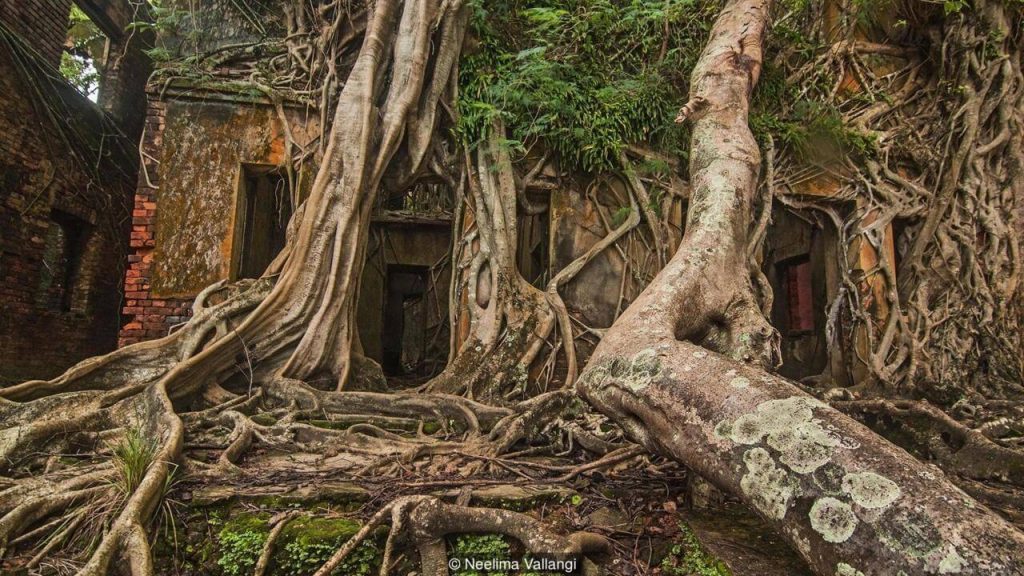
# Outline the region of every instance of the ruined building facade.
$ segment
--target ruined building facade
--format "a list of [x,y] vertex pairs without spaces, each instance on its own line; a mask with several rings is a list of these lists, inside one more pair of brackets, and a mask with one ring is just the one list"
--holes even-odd
[[[142,164],[132,210],[120,346],[166,336],[188,319],[193,301],[202,289],[216,282],[258,277],[284,244],[288,219],[311,185],[319,155],[322,110],[308,101],[286,98],[276,101],[245,83],[177,75],[151,82],[141,147]],[[389,374],[429,375],[438,372],[447,360],[451,338],[448,319],[453,218],[452,193],[441,184],[427,181],[382,201],[374,216],[357,312],[361,344],[367,356],[380,362]],[[783,374],[793,378],[825,378],[842,385],[861,379],[850,346],[830,345],[828,309],[841,293],[841,268],[871,270],[879,256],[866,242],[852,261],[837,252],[837,233],[831,223],[778,204],[773,207],[762,269],[775,295],[771,317],[782,334]],[[521,213],[518,224],[520,273],[538,287],[600,240],[613,226],[607,217],[630,203],[622,175],[568,175],[553,162],[526,190],[532,204],[545,208]],[[606,329],[660,268],[644,225],[591,262],[562,291],[567,307],[583,327]],[[225,1],[207,0],[197,9],[181,5],[185,34],[164,38],[162,46],[175,57],[187,57],[262,40],[268,36]],[[686,183],[660,199],[667,245],[673,248],[683,234],[687,199]],[[796,193],[820,199],[834,193],[839,184],[825,179],[807,181]],[[875,276],[859,288],[877,296],[872,314],[884,316],[881,277]],[[584,357],[597,341],[583,329],[578,344]],[[309,160],[298,164],[288,161],[298,156]]]
[[134,146],[143,116],[143,90],[150,63],[142,51],[143,37],[132,32],[128,24],[137,17],[136,8],[126,0],[82,0],[76,3],[102,30],[106,56],[98,65],[100,90],[95,103],[66,82],[58,71],[68,35],[71,0],[0,0],[0,129],[0,383],[55,376],[78,360],[114,349],[119,325],[129,206],[137,172],[137,153]]

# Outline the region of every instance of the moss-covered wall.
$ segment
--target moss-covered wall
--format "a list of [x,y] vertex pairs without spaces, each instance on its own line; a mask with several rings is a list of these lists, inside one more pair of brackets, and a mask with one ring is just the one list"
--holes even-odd
[[[163,178],[157,195],[156,244],[152,292],[155,297],[192,297],[204,287],[230,275],[232,254],[237,244],[234,234],[239,185],[244,164],[284,165],[285,128],[272,107],[267,105],[229,102],[180,100],[167,102],[162,139],[163,145],[159,170]],[[299,146],[308,143],[317,131],[317,112],[287,110],[290,127]]]

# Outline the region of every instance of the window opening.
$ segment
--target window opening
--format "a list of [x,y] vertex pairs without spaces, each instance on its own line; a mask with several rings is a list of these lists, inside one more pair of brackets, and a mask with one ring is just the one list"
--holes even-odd
[[88,223],[71,215],[56,210],[51,213],[51,221],[46,233],[40,277],[39,295],[40,303],[48,309],[67,312],[72,309],[82,259],[85,249],[88,236]]
[[109,50],[109,39],[91,19],[76,5],[72,4],[69,15],[68,31],[60,64],[60,71],[67,81],[93,102],[97,101],[101,82]]

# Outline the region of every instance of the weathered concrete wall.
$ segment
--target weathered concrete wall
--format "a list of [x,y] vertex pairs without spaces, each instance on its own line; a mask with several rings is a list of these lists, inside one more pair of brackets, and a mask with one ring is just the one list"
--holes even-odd
[[[646,223],[641,223],[638,228],[590,262],[562,292],[565,303],[591,327],[602,328],[609,327],[618,313],[625,309],[643,286],[635,285],[631,278],[638,276],[649,279],[659,270],[648,242],[641,240],[639,235],[647,236]],[[552,274],[558,272],[607,235],[608,229],[616,227],[615,215],[629,209],[628,193],[622,180],[601,177],[599,182],[572,182],[551,192],[552,253]],[[667,219],[672,250],[677,245],[681,234],[685,212],[682,203],[677,200],[672,203]],[[628,271],[619,249],[626,253],[631,263]],[[629,275],[623,287],[623,273]]]
[[[232,257],[238,243],[235,232],[239,190],[244,164],[282,166],[285,158],[285,130],[272,105],[210,100],[191,100],[176,96],[164,103],[152,95],[144,138],[145,166],[136,195],[131,238],[132,253],[126,280],[127,292],[124,313],[130,318],[121,331],[120,345],[165,336],[170,328],[188,318],[192,299],[202,288],[231,275]],[[309,143],[317,131],[317,113],[287,109],[290,128],[300,146]],[[311,168],[302,180],[308,187],[313,177]]]
[[104,29],[110,39],[107,58],[102,71],[98,96],[99,105],[117,120],[124,134],[133,142],[138,142],[146,116],[146,85],[153,68],[152,62],[144,51],[153,46],[153,33],[143,28],[131,29],[126,28],[134,21],[148,19],[149,15],[145,8],[145,4],[133,5],[130,0],[94,0],[90,2],[78,0],[78,4],[84,9],[89,5],[102,9],[109,26],[116,27]]
[[165,336],[171,327],[186,320],[191,314],[191,299],[169,299],[154,297],[151,293],[151,282],[156,233],[156,193],[161,181],[160,165],[158,159],[162,145],[165,108],[163,102],[151,101],[148,108],[143,146],[143,162],[134,199],[128,268],[125,273],[125,299],[123,313],[126,320],[121,329],[118,343],[119,347],[141,341]]
[[[164,35],[160,42],[161,46],[169,51],[172,55],[181,56],[207,52],[225,46],[257,41],[264,39],[264,32],[280,32],[279,20],[283,17],[284,13],[279,2],[273,1],[264,2],[258,1],[237,2],[232,0],[172,0],[164,4],[167,8],[177,12],[178,22],[175,35]],[[249,11],[249,18],[239,10],[242,5]]]
[[[160,173],[174,177],[164,177],[156,197],[160,210],[156,222],[157,243],[152,288],[154,294],[164,297],[191,297],[210,284],[230,275],[232,251],[237,241],[234,234],[238,187],[243,164],[284,165],[285,129],[270,106],[211,102],[171,101],[166,106]],[[304,112],[293,112],[291,120],[292,131],[300,145],[310,140],[307,135],[315,131],[315,113],[307,117]]]
[[[133,145],[117,138],[104,123],[100,110],[64,83],[22,75],[14,62],[15,54],[5,49],[0,50],[0,251],[0,383],[55,376],[78,360],[113,349],[116,339],[128,209],[135,175]],[[30,79],[54,99],[49,104],[66,108],[64,126],[72,126],[85,138],[77,144],[77,162],[64,142],[65,135],[47,117],[40,99],[27,97]],[[83,232],[82,237],[64,239],[76,254],[77,263],[64,268],[60,220],[72,219]],[[98,175],[92,172],[102,138],[107,154],[120,149],[117,157],[105,156],[99,163]],[[40,75],[59,78],[46,61],[38,62]],[[13,7],[8,1],[3,8],[8,11]],[[73,270],[69,279],[62,270]],[[19,10],[29,8],[18,1]]]

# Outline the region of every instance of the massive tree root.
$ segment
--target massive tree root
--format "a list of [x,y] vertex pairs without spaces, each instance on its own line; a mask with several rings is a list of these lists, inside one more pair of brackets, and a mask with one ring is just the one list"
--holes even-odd
[[[502,509],[471,508],[447,504],[434,497],[424,496],[412,496],[397,499],[384,507],[368,521],[360,531],[341,548],[316,572],[315,576],[327,576],[378,526],[390,516],[391,526],[381,565],[381,575],[390,574],[396,541],[402,538],[409,539],[418,550],[423,576],[444,576],[450,573],[445,537],[454,534],[479,533],[498,533],[509,536],[522,543],[529,553],[582,560],[586,556],[608,552],[609,544],[604,538],[595,534],[578,533],[563,537],[553,533],[542,523],[526,515]],[[584,566],[583,574],[593,574],[593,565]]]
[[581,395],[625,428],[628,435],[652,450],[678,460],[741,499],[776,526],[819,574],[1024,573],[1024,563],[1019,552],[1024,536],[927,467],[847,417],[764,370],[775,362],[774,332],[758,309],[747,265],[748,226],[759,165],[759,152],[746,124],[749,96],[761,66],[761,49],[770,3],[763,0],[734,0],[723,10],[692,76],[691,98],[682,115],[694,122],[691,168],[692,197],[685,238],[674,258],[606,334],[578,385]]
[[[261,280],[212,287],[198,297],[193,320],[166,338],[81,363],[53,381],[26,383],[0,391],[0,550],[29,544],[52,527],[60,530],[28,562],[74,538],[69,533],[90,522],[85,510],[99,510],[96,543],[77,543],[86,554],[78,574],[100,576],[123,564],[135,576],[155,573],[149,543],[156,515],[179,470],[207,483],[246,477],[245,460],[275,451],[316,455],[294,469],[348,477],[414,476],[411,490],[472,484],[451,468],[488,473],[481,483],[494,483],[498,472],[531,481],[561,482],[639,457],[640,449],[593,428],[593,419],[568,422],[574,391],[617,422],[631,439],[700,473],[739,497],[775,525],[820,574],[1021,573],[1021,535],[927,467],[851,420],[768,372],[777,362],[777,336],[761,312],[769,295],[752,272],[749,226],[760,158],[747,126],[748,99],[759,74],[769,0],[729,1],[693,74],[692,97],[680,116],[694,123],[690,206],[684,242],[656,279],[605,335],[592,360],[578,380],[574,329],[558,291],[595,257],[637,227],[644,213],[660,265],[668,249],[643,186],[623,160],[624,179],[632,189],[629,217],[540,290],[516,271],[516,202],[526,196],[515,180],[499,123],[478,150],[449,154],[438,140],[441,104],[449,99],[469,14],[459,0],[382,0],[331,25],[311,51],[293,41],[309,33],[301,8],[290,7],[288,38],[284,57],[312,76],[326,76],[324,95],[342,86],[311,196],[296,209],[286,249]],[[452,299],[454,356],[445,372],[421,390],[390,394],[358,390],[380,371],[361,354],[354,319],[371,213],[379,189],[403,189],[428,167],[464,196],[452,261],[459,277]],[[607,547],[594,535],[559,536],[525,514],[446,503],[433,496],[401,495],[386,505],[318,573],[329,574],[375,527],[391,519],[381,574],[387,574],[401,547],[417,550],[424,575],[447,574],[444,537],[457,532],[507,533],[535,553],[587,555]],[[560,464],[517,461],[511,452],[553,454],[559,426],[598,460]],[[565,388],[529,389],[530,373],[545,352],[551,367],[559,346],[566,359]],[[356,39],[363,41],[343,83],[338,68]],[[453,178],[442,165],[454,163],[467,166]],[[145,457],[127,466],[129,446]],[[319,52],[331,54],[326,64],[309,60]],[[266,569],[272,538],[259,563]],[[274,469],[260,471],[272,482]]]
[[[424,130],[406,130],[407,125],[425,124],[428,135],[434,132],[436,106],[447,91],[461,47],[467,13],[462,3],[422,1],[376,3],[359,52],[337,104],[333,130],[313,190],[297,216],[297,225],[280,263],[271,267],[276,274],[204,313],[201,296],[196,320],[184,330],[160,341],[130,347],[103,358],[84,362],[53,382],[33,382],[2,391],[3,426],[0,447],[4,470],[32,469],[24,458],[46,446],[100,440],[128,427],[139,430],[157,446],[152,460],[80,574],[106,574],[115,557],[125,557],[135,574],[153,573],[145,529],[156,508],[173,463],[180,460],[185,430],[176,408],[192,405],[235,375],[239,358],[248,366],[249,394],[254,383],[330,377],[340,386],[365,375],[351,373],[361,365],[354,329],[355,284],[363,264],[369,218],[376,193],[399,147],[408,140],[407,158],[419,160],[430,143],[422,141]],[[26,514],[9,512],[0,539],[5,542],[31,524],[17,520]],[[405,182],[419,169],[418,162],[402,162],[390,177]],[[243,430],[237,437],[244,440],[249,434]]]

